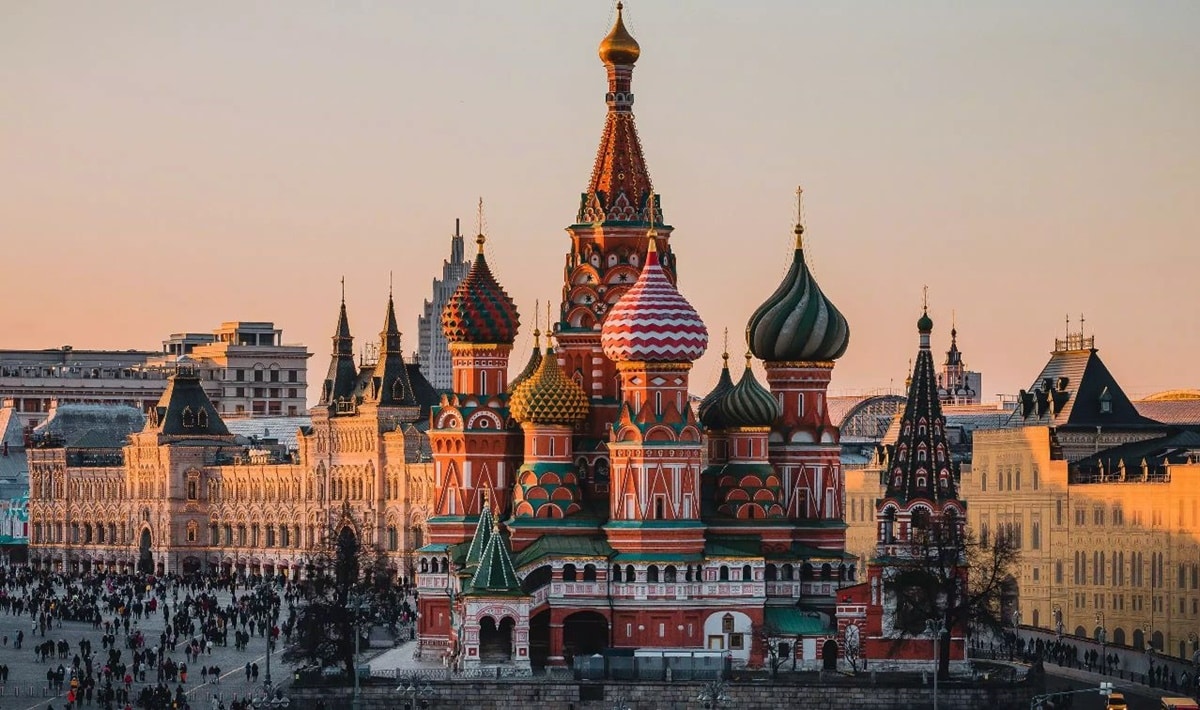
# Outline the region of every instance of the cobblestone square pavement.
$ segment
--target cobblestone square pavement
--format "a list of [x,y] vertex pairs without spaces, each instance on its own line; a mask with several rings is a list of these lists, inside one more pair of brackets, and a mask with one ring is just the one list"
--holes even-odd
[[[80,642],[87,639],[91,644],[94,671],[100,671],[108,654],[102,643],[105,627],[95,628],[90,621],[54,621],[42,637],[28,610],[18,616],[5,604],[0,612],[0,637],[0,665],[8,668],[7,682],[0,682],[0,709],[65,708],[73,659],[80,651]],[[234,700],[253,694],[261,695],[266,677],[267,641],[264,635],[252,634],[244,651],[234,649],[234,631],[230,629],[227,645],[214,644],[211,654],[205,652],[193,663],[186,658],[185,646],[192,636],[179,635],[175,652],[167,648],[165,658],[188,665],[187,681],[165,682],[173,694],[180,685],[192,710],[210,710],[214,694],[228,709]],[[131,619],[131,631],[142,630],[147,648],[157,645],[167,625],[160,605],[155,613]],[[284,687],[292,680],[292,669],[280,659],[282,643],[278,643],[271,659],[271,675],[275,688]],[[66,641],[70,647],[64,659],[55,652],[47,662],[39,661],[35,649],[45,641]],[[137,707],[136,700],[143,687],[158,685],[158,672],[147,668],[144,682],[135,679],[130,688],[130,703]],[[61,689],[48,689],[47,671],[56,670],[61,666],[68,677]],[[122,662],[132,665],[131,650],[124,646],[124,629],[115,634]],[[220,668],[220,682],[202,678],[201,666]],[[220,606],[230,605],[233,596],[227,589],[214,593]],[[247,679],[245,668],[247,663],[258,666],[257,682]],[[81,700],[74,707],[103,707],[95,693],[89,705]],[[24,631],[22,648],[15,648],[18,633]],[[171,593],[167,597],[173,615],[177,606]],[[248,592],[240,586],[236,591],[239,599]],[[103,619],[110,620],[115,616],[102,610]],[[181,589],[179,599],[185,599],[188,590]],[[124,703],[113,703],[114,708],[125,708]],[[62,585],[56,585],[56,593],[62,595]]]

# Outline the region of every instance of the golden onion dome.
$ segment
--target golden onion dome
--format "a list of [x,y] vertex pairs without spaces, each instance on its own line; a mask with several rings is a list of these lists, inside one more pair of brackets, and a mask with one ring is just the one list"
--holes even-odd
[[514,418],[521,423],[570,426],[585,418],[589,408],[588,398],[579,384],[565,374],[559,364],[553,348],[548,348],[536,372],[516,388],[510,399],[510,410]]
[[633,65],[640,56],[640,46],[627,30],[622,19],[623,4],[618,2],[616,20],[611,30],[599,45],[599,56],[603,63],[618,65]]

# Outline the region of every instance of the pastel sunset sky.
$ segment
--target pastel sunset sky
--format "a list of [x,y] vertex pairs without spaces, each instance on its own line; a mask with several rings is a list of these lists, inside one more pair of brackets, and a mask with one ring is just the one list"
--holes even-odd
[[[790,259],[795,186],[804,185],[808,259],[824,291],[851,322],[851,347],[834,372],[833,394],[900,386],[916,346],[922,286],[928,284],[935,350],[945,350],[953,311],[967,363],[983,373],[985,399],[1029,386],[1066,323],[1082,312],[1107,364],[1132,395],[1200,385],[1200,329],[1195,311],[1200,294],[1200,3],[1190,1],[814,2],[629,0],[625,19],[643,48],[633,81],[640,136],[678,256],[681,288],[711,328],[713,345],[694,370],[693,389],[701,395],[717,377],[722,328],[738,353],[747,317],[776,286]],[[535,299],[560,299],[569,225],[592,167],[604,115],[605,73],[595,53],[615,14],[611,2],[543,0],[392,2],[362,0],[19,2],[0,3],[0,294],[0,348],[155,348],[171,332],[211,330],[224,320],[274,320],[290,341],[311,346],[310,383],[325,370],[343,274],[356,346],[378,338],[391,273],[407,350],[416,348],[415,319],[448,250],[455,217],[473,235],[477,198],[484,199],[489,262],[523,312],[515,366],[527,358]]]

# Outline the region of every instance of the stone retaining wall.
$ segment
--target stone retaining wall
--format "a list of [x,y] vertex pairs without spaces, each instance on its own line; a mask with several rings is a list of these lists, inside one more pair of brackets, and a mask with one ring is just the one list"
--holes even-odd
[[[367,687],[362,689],[362,710],[448,709],[461,710],[611,710],[618,699],[624,699],[631,710],[690,710],[704,707],[697,697],[705,685],[697,683],[607,683],[482,682],[445,682],[432,684],[432,694],[414,700],[393,688]],[[725,685],[728,701],[721,706],[741,710],[778,710],[782,707],[818,708],[822,710],[880,710],[933,708],[933,692],[931,687],[875,685],[860,684],[813,685],[754,683]],[[939,689],[939,710],[999,710],[1027,708],[1036,689],[1032,684],[971,686],[956,683]],[[322,699],[327,710],[349,710],[351,706],[351,689],[292,689],[289,693],[295,708],[316,708]]]

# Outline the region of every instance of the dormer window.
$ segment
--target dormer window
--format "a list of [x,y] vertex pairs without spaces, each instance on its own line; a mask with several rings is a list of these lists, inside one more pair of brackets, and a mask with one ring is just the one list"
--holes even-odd
[[196,421],[195,414],[189,405],[183,409],[181,414],[182,426],[186,428],[192,428],[196,426]]

